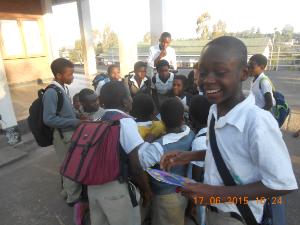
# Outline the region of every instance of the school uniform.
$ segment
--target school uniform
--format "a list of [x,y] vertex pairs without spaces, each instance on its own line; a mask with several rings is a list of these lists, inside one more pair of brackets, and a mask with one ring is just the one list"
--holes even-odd
[[[152,202],[151,209],[151,221],[152,225],[163,225],[167,224],[174,225],[184,225],[184,217],[185,209],[187,205],[187,199],[180,194],[175,192],[176,187],[156,180],[150,177],[150,183],[151,189],[154,195]],[[163,154],[172,150],[176,149],[184,151],[190,151],[192,142],[194,138],[194,134],[187,125],[182,127],[182,132],[178,133],[170,133],[163,136],[151,144],[145,145],[139,149],[139,157],[141,165],[145,169],[149,167],[159,167],[158,163],[159,163],[161,158]],[[172,169],[171,172],[182,176],[187,176],[187,166],[177,166]]]
[[[109,225],[140,225],[141,221],[139,207],[134,207],[133,208],[128,189],[127,182],[121,183],[117,180],[102,185],[98,185],[88,186],[88,194],[90,211],[91,223],[93,225],[100,225],[104,224]],[[118,113],[124,114],[127,117],[120,119],[120,134],[119,139],[121,148],[120,151],[124,151],[127,155],[134,149],[144,142],[140,135],[139,135],[136,122],[128,115],[121,111],[116,109],[110,109],[105,111],[103,118],[109,119],[113,114]],[[136,191],[137,202],[140,197],[138,192]]]
[[[166,50],[167,54],[162,58],[161,59],[161,60],[165,60],[169,62],[169,64],[173,66],[174,70],[178,69],[177,68],[176,52],[175,51],[173,47],[168,46]],[[159,44],[151,47],[150,46],[149,54],[147,62],[148,62],[148,66],[152,68],[155,68],[154,63],[155,60],[159,55],[161,51],[160,47],[159,49]]]
[[[207,132],[207,127],[200,129],[198,133],[195,136],[195,138],[192,143],[192,151],[206,151],[207,149],[207,140],[206,136]],[[192,161],[192,164],[200,167],[204,167],[204,161]]]
[[[86,112],[81,113],[81,115],[87,116],[88,118],[88,120],[93,121],[95,121],[101,119],[101,117],[105,114],[105,110],[101,107],[99,107],[99,109],[95,112],[88,113]],[[83,112],[83,109],[82,110]]]
[[[226,115],[219,118],[217,116],[217,109],[216,105],[211,106],[208,119],[208,128],[213,115],[215,119],[215,126],[216,140],[221,154],[224,161],[236,183],[240,185],[250,184],[260,181],[268,188],[276,190],[292,190],[297,189],[297,183],[294,175],[290,158],[287,148],[283,140],[281,132],[276,121],[271,114],[255,105],[255,98],[251,93],[247,98],[230,110]],[[218,211],[209,209],[207,210],[206,225],[233,224],[244,224],[232,217],[230,213],[240,214],[235,204],[226,203],[211,205]],[[223,181],[217,169],[208,138],[208,143],[205,160],[205,166],[204,183],[216,186],[224,185]],[[248,204],[258,223],[261,222],[263,214],[263,204],[259,203],[255,200],[251,200]]]
[[251,88],[250,92],[251,91],[255,97],[255,103],[258,107],[263,108],[264,108],[265,104],[265,99],[264,95],[267,93],[270,93],[272,97],[273,106],[277,105],[276,104],[276,102],[273,96],[272,84],[270,82],[268,77],[263,73],[261,73],[253,83],[252,81]]
[[[56,90],[52,88],[47,89],[43,97],[43,108],[44,106],[43,115],[43,121],[48,127],[54,128],[53,137],[53,142],[54,148],[60,164],[62,163],[69,149],[71,142],[71,138],[74,131],[79,124],[80,120],[76,118],[76,114],[75,114],[69,93],[67,87],[62,85],[55,81],[52,81],[52,85],[53,84],[60,88],[63,94],[63,103],[62,108],[58,115],[56,115],[57,105],[58,99]],[[81,185],[78,184],[67,178],[63,177],[63,188],[62,195],[67,194],[67,203],[71,204],[77,201],[81,194]]]
[[[170,73],[170,75],[166,82],[164,82],[159,78],[159,74],[156,74],[156,75],[152,77],[152,81],[151,88],[155,90],[156,90],[156,96],[153,96],[154,100],[159,102],[155,102],[155,103],[158,109],[161,106],[165,100],[169,98],[169,93],[172,89],[173,85],[174,75],[173,73]],[[157,101],[156,99],[157,97]]]
[[[192,143],[192,151],[206,151],[207,149],[207,137],[206,139],[207,131],[207,127],[200,129],[196,135],[195,134],[195,138]],[[205,224],[205,207],[203,206],[197,206],[197,214],[201,225],[204,224]],[[192,161],[191,164],[198,167],[204,168],[204,161]]]
[[141,82],[141,83],[139,86],[134,76],[136,75],[129,75],[124,79],[124,83],[125,85],[129,90],[132,97],[139,93],[150,94],[151,92],[151,81],[146,75]]

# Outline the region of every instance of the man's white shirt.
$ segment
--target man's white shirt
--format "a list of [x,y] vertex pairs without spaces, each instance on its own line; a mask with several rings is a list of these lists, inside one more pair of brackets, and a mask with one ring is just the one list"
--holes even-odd
[[[150,46],[149,54],[147,62],[148,62],[148,66],[155,68],[154,62],[155,60],[159,55],[161,51],[159,47],[159,44],[151,47]],[[169,64],[173,66],[175,70],[177,69],[177,65],[176,54],[174,48],[168,46],[166,50],[167,54],[162,58],[160,58],[166,60],[170,63]]]

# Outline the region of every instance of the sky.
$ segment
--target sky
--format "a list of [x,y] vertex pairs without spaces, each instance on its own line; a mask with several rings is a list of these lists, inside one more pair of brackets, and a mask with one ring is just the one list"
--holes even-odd
[[[279,31],[287,24],[291,24],[294,28],[295,32],[300,32],[300,15],[299,11],[300,5],[300,0],[202,0],[163,0],[165,3],[165,10],[164,17],[166,22],[165,27],[166,31],[170,32],[175,39],[182,38],[193,38],[197,37],[196,30],[196,22],[198,17],[204,12],[208,12],[211,17],[211,25],[215,24],[219,19],[225,21],[227,25],[226,32],[234,32],[248,30],[252,27],[258,28],[259,27],[262,33],[273,33],[276,27]],[[114,31],[118,32],[118,30],[126,28],[123,21],[128,18],[134,21],[137,28],[135,34],[138,40],[142,40],[145,33],[150,31],[150,23],[149,0],[90,0],[91,20],[93,29],[97,29],[102,32],[105,24],[109,24]],[[61,35],[57,40],[59,46],[71,46],[74,40],[80,38],[76,3],[69,3],[62,5],[54,6],[53,11],[56,29],[62,34],[66,33],[68,35]]]

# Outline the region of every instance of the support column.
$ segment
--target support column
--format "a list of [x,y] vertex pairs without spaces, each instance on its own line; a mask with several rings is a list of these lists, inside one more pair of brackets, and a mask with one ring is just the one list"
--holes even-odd
[[[129,2],[127,1],[120,1],[119,6],[120,8],[124,9],[119,17],[122,18],[117,33],[118,33],[119,49],[119,57],[121,73],[124,76],[130,72],[133,71],[134,63],[137,62],[137,38],[135,34],[136,34],[136,27],[135,23],[137,19],[135,16],[134,12],[134,8],[130,7],[132,11],[128,11]],[[131,0],[129,5],[138,5],[138,0]]]
[[21,140],[21,135],[18,128],[16,116],[14,110],[10,93],[9,88],[7,81],[6,74],[1,54],[0,52],[0,117],[1,115],[0,122],[0,128],[4,130],[6,135],[8,144],[13,145],[17,143]]
[[149,0],[150,8],[150,27],[151,41],[151,45],[154,45],[158,43],[158,40],[162,32],[164,32],[166,27],[166,18],[165,20],[166,14],[166,0]]
[[84,67],[85,74],[87,77],[91,77],[97,73],[96,62],[93,40],[91,21],[90,10],[89,0],[77,0],[77,6],[79,21],[80,30],[81,36],[83,53]]
[[45,34],[47,48],[49,63],[50,64],[54,59],[59,58],[59,48],[55,43],[53,40],[52,35],[52,34],[56,34],[55,33],[53,22],[52,8],[53,2],[52,0],[41,0],[41,5],[43,13],[43,19]]

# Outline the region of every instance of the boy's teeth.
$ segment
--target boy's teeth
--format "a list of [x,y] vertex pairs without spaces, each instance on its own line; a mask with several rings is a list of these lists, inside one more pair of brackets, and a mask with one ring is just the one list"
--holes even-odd
[[216,89],[218,90],[207,90],[208,95],[209,94],[213,94],[216,93],[220,91],[220,89]]

